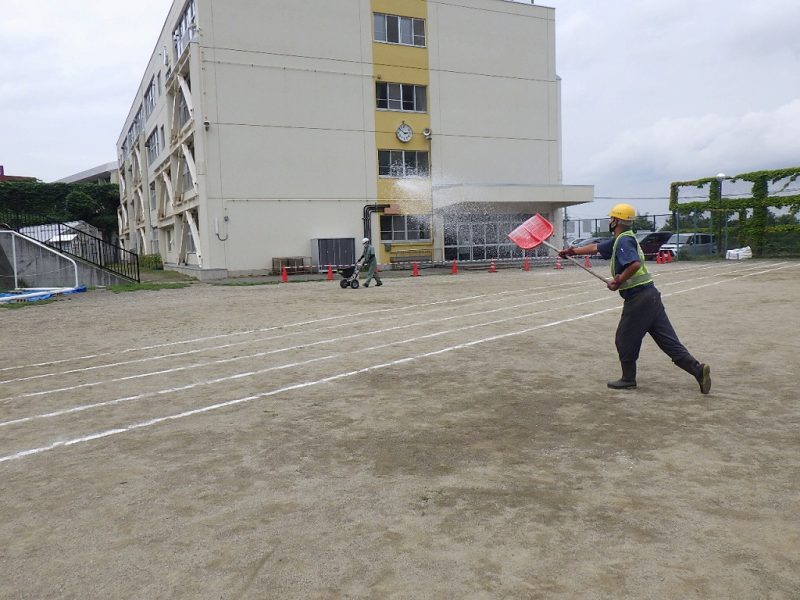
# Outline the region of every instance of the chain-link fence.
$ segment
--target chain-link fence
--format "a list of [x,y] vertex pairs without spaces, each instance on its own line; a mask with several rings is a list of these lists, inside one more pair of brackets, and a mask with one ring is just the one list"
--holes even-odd
[[[644,215],[637,217],[633,227],[636,232],[668,232],[679,235],[671,243],[677,244],[675,253],[684,258],[706,255],[724,256],[728,250],[753,245],[752,229],[741,225],[753,218],[753,209],[734,210],[728,209],[712,209],[685,214],[671,213],[655,215]],[[800,231],[796,230],[797,218],[789,212],[772,210],[760,216],[765,222],[762,255],[766,257],[800,257]],[[564,221],[564,230],[567,243],[572,245],[594,238],[609,237],[609,218],[604,218],[590,219],[570,219]]]

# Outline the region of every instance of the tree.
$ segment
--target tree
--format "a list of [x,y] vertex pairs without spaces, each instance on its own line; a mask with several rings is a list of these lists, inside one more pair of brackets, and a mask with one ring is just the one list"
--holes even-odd
[[655,231],[655,221],[653,217],[650,217],[648,213],[643,214],[645,215],[638,215],[634,221],[633,226],[634,231]]
[[39,222],[61,222],[83,220],[98,228],[107,240],[115,239],[117,232],[117,210],[120,204],[119,189],[116,184],[77,184],[30,182],[0,182],[0,209],[30,217]]

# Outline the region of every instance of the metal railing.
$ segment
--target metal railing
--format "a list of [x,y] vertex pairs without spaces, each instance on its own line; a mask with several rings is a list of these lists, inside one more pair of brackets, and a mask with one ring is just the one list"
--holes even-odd
[[63,253],[80,259],[107,271],[136,282],[140,281],[138,254],[110,243],[97,236],[62,222],[55,222],[52,218],[20,212],[0,207],[0,226],[6,226],[22,235]]

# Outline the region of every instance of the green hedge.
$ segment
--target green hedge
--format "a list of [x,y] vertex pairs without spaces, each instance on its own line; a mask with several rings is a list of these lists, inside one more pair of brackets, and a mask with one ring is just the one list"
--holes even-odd
[[146,254],[139,256],[139,260],[140,268],[144,269],[153,270],[163,270],[163,262],[162,257],[158,254]]
[[117,210],[120,204],[119,188],[117,184],[78,184],[31,182],[2,182],[0,186],[0,208],[31,215],[40,215],[52,221],[64,222],[82,220],[98,228],[107,239],[111,239],[118,229]]

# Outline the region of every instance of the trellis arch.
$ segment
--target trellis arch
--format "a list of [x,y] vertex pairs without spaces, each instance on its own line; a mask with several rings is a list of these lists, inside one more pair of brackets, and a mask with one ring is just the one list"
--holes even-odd
[[[703,178],[692,181],[673,182],[670,186],[670,210],[677,215],[687,216],[692,213],[709,212],[714,223],[713,229],[717,234],[717,249],[721,252],[723,219],[724,215],[726,226],[730,214],[738,213],[738,238],[751,248],[755,256],[763,256],[767,235],[794,232],[800,235],[800,223],[772,225],[768,224],[769,208],[788,208],[791,215],[795,218],[800,210],[800,194],[786,194],[795,190],[790,187],[800,178],[800,166],[780,169],[749,172],[725,177],[721,180],[716,176]],[[747,181],[752,183],[751,197],[724,198],[722,194],[722,181]],[[709,187],[708,200],[684,202],[680,201],[680,190],[687,187],[704,188]],[[782,184],[770,192],[770,184]]]

